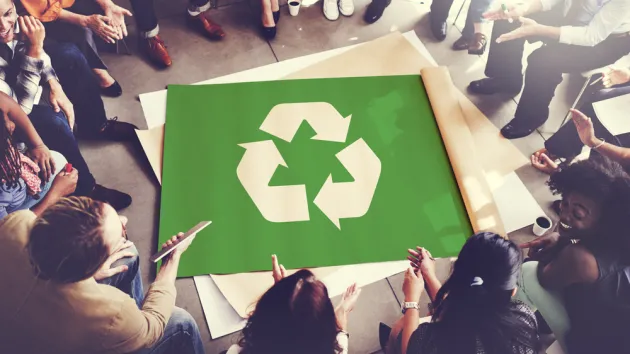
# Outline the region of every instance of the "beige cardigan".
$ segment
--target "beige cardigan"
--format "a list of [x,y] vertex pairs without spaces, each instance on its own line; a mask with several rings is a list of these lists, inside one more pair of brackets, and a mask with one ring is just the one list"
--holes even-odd
[[35,277],[26,248],[30,230],[36,218],[31,211],[19,211],[4,218],[0,224],[0,290],[0,353],[44,354],[128,353],[154,344],[162,335],[175,304],[176,291],[174,285],[167,282],[156,282],[149,288],[141,311],[130,296],[111,286],[98,284],[93,278],[71,284],[58,284]]

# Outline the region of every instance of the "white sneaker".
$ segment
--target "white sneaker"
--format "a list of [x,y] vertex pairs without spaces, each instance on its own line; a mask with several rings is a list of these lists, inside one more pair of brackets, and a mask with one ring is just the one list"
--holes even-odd
[[337,20],[339,17],[339,8],[337,0],[323,0],[323,12],[325,16],[328,20],[333,21]]
[[339,0],[339,5],[338,5],[340,13],[344,16],[348,17],[353,15],[355,9],[353,0]]

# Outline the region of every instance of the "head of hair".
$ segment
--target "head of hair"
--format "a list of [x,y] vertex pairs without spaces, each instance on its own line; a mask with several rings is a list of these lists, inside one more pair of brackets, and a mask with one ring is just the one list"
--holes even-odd
[[[511,301],[512,294],[517,285],[522,259],[521,250],[512,242],[494,233],[485,232],[474,235],[467,240],[454,264],[452,274],[439,291],[436,297],[433,318],[433,338],[427,342],[437,349],[437,353],[474,353],[479,340],[487,354],[512,353],[514,347],[524,346],[537,350],[538,346],[537,329],[530,318],[529,324]],[[473,284],[475,278],[481,278],[482,284]],[[453,333],[457,333],[457,340],[453,340]]]
[[243,336],[239,343],[243,350],[243,354],[293,354],[298,352],[305,354],[334,354],[340,349],[337,343],[336,337],[340,330],[337,323],[334,308],[330,300],[326,286],[320,281],[308,270],[301,270],[279,281],[260,298],[243,331]]
[[600,217],[592,233],[596,233],[597,237],[584,240],[587,244],[596,243],[608,247],[630,250],[630,241],[627,235],[630,229],[630,178],[620,164],[594,152],[591,152],[597,154],[588,159],[580,161],[564,167],[549,178],[548,185],[552,193],[561,195],[565,197],[572,194],[577,194],[592,200],[601,206]]
[[21,161],[19,153],[13,142],[11,133],[5,123],[7,119],[6,114],[0,109],[0,114],[3,118],[2,124],[0,124],[0,150],[3,156],[0,160],[0,180],[5,182],[3,184],[10,188],[14,188],[19,186],[19,181],[21,169]]
[[60,283],[73,283],[92,277],[109,256],[109,250],[105,243],[103,235],[104,203],[85,197],[71,197],[62,199],[55,204],[47,208],[36,221],[31,231],[28,247],[31,262],[38,277]]

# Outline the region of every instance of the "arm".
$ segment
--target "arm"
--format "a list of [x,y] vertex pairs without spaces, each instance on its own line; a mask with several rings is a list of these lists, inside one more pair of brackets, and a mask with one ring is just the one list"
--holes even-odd
[[[419,325],[419,311],[416,309],[408,309],[403,316],[403,327],[401,340],[401,344],[402,348],[401,353],[407,353],[409,342],[413,333],[418,329]],[[406,298],[405,301],[409,301]]]
[[427,274],[425,277],[423,274],[425,281],[425,287],[427,291],[427,293],[432,303],[434,303],[438,292],[441,288],[442,287],[442,283],[438,280],[435,274]]
[[17,129],[20,129],[21,131],[27,139],[26,144],[32,149],[39,147],[45,146],[41,138],[35,129],[27,115],[15,101],[9,96],[3,93],[0,93],[0,110],[6,113],[10,120],[15,123]]
[[598,138],[594,138],[592,142],[587,145],[591,148],[596,148],[597,152],[621,164],[626,166],[630,165],[630,148],[626,148],[617,146],[603,141]]
[[65,9],[62,9],[59,15],[59,20],[73,24],[78,26],[85,27],[87,26],[87,16],[82,15],[74,13]]
[[599,271],[596,259],[592,254],[583,247],[579,245],[569,245],[562,249],[556,258],[545,262],[545,261],[540,262],[538,266],[538,279],[540,283],[545,289],[554,290],[561,290],[572,284],[579,283],[591,283],[597,280],[599,276]]
[[630,2],[623,0],[612,0],[606,4],[597,12],[588,25],[584,26],[565,26],[552,30],[546,30],[545,33],[551,34],[558,39],[560,43],[584,46],[594,46],[604,40],[623,23],[627,21],[630,16]]

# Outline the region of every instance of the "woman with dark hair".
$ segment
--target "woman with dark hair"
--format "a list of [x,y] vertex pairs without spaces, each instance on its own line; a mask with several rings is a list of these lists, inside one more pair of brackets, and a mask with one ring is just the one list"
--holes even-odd
[[353,309],[361,290],[354,284],[347,289],[339,306],[335,309],[331,301],[326,287],[321,281],[317,280],[311,271],[303,269],[287,277],[283,266],[278,264],[276,256],[272,256],[274,284],[259,300],[243,331],[243,336],[238,345],[233,345],[226,354],[296,354],[347,354],[348,347],[347,316]]
[[[409,250],[411,265],[406,274],[403,286],[405,297],[402,307],[403,317],[393,326],[385,351],[390,354],[507,354],[511,353],[528,354],[538,353],[539,346],[535,315],[525,304],[511,299],[517,292],[517,282],[522,262],[521,250],[514,243],[493,233],[486,232],[476,234],[468,239],[454,264],[453,271],[448,280],[442,285],[436,276],[434,260],[426,249],[418,247],[417,251]],[[432,302],[433,314],[430,320],[420,324],[418,302],[425,287]]]
[[0,220],[13,212],[20,210],[31,209],[38,216],[46,207],[53,204],[61,198],[74,192],[79,174],[74,168],[72,172],[60,172],[66,164],[66,160],[63,155],[55,151],[50,152],[53,163],[51,176],[45,176],[37,164],[30,158],[19,150],[13,139],[12,135],[15,129],[15,125],[1,109],[0,114],[3,118],[4,124],[0,124],[0,151],[2,155],[0,159]]
[[537,309],[569,354],[604,353],[610,354],[627,353],[630,348],[630,337],[627,332],[630,327],[630,239],[628,235],[630,228],[630,178],[619,164],[599,155],[598,158],[581,161],[565,167],[551,176],[548,185],[553,193],[561,195],[560,216],[557,231],[520,246],[529,249],[529,257],[535,261],[523,265],[520,297]]

